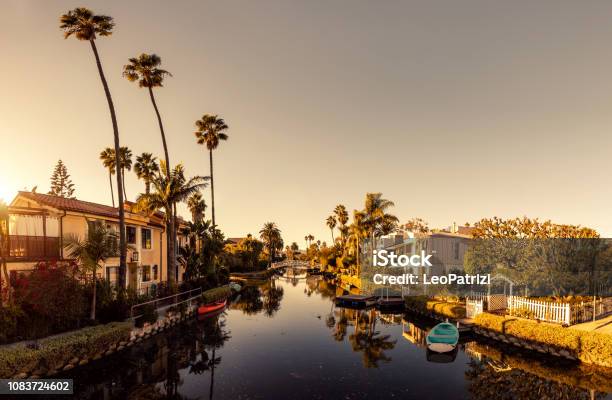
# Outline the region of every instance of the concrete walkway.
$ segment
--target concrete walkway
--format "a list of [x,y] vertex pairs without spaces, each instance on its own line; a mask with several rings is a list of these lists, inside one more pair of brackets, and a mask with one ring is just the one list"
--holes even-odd
[[609,316],[595,321],[593,321],[570,326],[570,329],[575,329],[585,331],[592,331],[612,335],[612,315]]

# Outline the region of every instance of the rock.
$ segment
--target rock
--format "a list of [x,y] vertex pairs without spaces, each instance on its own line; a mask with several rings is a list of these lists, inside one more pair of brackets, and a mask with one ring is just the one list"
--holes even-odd
[[68,363],[62,370],[64,371],[68,371],[74,368],[74,365],[70,363]]
[[128,343],[126,341],[122,341],[120,342],[119,343],[120,346],[124,346]]
[[13,375],[13,379],[26,379],[28,376],[28,374],[23,372],[18,374],[14,376]]
[[563,349],[559,351],[560,355],[567,358],[571,356],[570,352],[567,350]]
[[31,379],[40,379],[41,377],[37,375],[32,375],[28,378]]
[[53,376],[57,374],[58,372],[57,370],[53,369],[51,370],[49,370],[47,374],[47,376]]
[[121,351],[125,349],[125,347],[123,346],[119,346],[117,349],[117,351]]
[[89,363],[89,360],[86,358],[85,358],[81,360],[80,361],[78,364],[80,366],[81,366],[85,365]]
[[45,376],[48,372],[48,369],[44,367],[40,367],[33,371],[33,375],[41,376]]
[[79,362],[79,358],[77,357],[72,358],[69,362],[69,364],[77,365]]
[[99,353],[95,355],[92,359],[93,360],[98,360],[102,358],[102,355]]

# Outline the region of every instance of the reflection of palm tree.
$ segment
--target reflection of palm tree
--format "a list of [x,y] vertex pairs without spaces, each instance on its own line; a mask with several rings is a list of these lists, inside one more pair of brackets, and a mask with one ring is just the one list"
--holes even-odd
[[350,335],[349,338],[353,351],[358,352],[363,352],[362,357],[363,365],[367,368],[377,368],[380,361],[388,362],[392,360],[384,352],[384,350],[393,349],[395,345],[396,341],[389,339],[391,335],[379,335],[379,332],[374,333],[361,331],[357,333]]
[[263,297],[263,301],[265,313],[267,316],[271,316],[280,309],[280,305],[284,294],[284,291],[282,287],[276,287],[275,280],[270,280],[267,285],[264,286]]

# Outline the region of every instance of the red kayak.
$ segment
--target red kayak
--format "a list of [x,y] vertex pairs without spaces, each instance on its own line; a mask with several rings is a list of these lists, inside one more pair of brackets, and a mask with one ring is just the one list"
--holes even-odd
[[198,314],[201,315],[209,314],[222,309],[226,306],[227,300],[228,299],[224,299],[218,301],[201,306],[198,309]]

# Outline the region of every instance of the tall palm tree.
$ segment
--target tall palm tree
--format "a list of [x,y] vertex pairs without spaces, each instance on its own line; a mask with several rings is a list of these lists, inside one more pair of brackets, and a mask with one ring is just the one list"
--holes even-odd
[[274,222],[266,222],[263,227],[259,232],[262,240],[269,254],[269,267],[272,263],[277,249],[282,249],[283,245],[281,234],[280,230]]
[[160,113],[156,103],[153,91],[153,87],[162,87],[165,76],[173,76],[166,70],[158,68],[161,64],[161,58],[154,54],[150,54],[142,53],[140,56],[129,59],[129,64],[125,65],[123,71],[123,76],[133,83],[137,81],[140,88],[147,88],[156,114],[161,135],[164,152],[166,169],[166,175],[171,176],[169,155],[165,133]]
[[[96,61],[97,68],[100,76],[106,97],[110,113],[113,129],[115,154],[119,153],[120,145],[118,124],[111,94],[104,73],[101,62],[95,42],[97,36],[105,37],[111,35],[114,24],[112,17],[103,15],[95,15],[90,9],[79,7],[64,13],[60,18],[60,29],[63,30],[65,39],[73,35],[79,40],[89,42]],[[123,289],[125,286],[127,249],[123,200],[122,175],[117,173],[118,206],[120,239],[120,251],[119,284]],[[120,171],[119,159],[116,159],[116,171]]]
[[145,193],[149,195],[150,191],[151,181],[155,175],[159,170],[159,166],[157,162],[157,158],[150,153],[142,153],[141,155],[136,157],[136,162],[134,165],[134,170],[138,178],[143,180],[145,183]]
[[112,204],[115,208],[114,194],[113,190],[112,175],[114,175],[116,170],[116,166],[115,153],[113,149],[108,147],[100,153],[100,159],[103,163],[103,166],[108,169],[109,173],[109,181],[111,192]]
[[122,179],[123,187],[124,200],[127,200],[127,193],[125,187],[125,171],[131,171],[132,165],[132,151],[127,147],[120,147],[120,159],[121,173],[124,178]]
[[346,240],[347,229],[346,225],[349,219],[348,213],[345,206],[339,203],[334,209],[334,213],[339,224],[339,228],[341,235],[343,245]]
[[77,259],[82,267],[92,274],[93,294],[92,294],[90,318],[96,320],[96,299],[97,271],[102,268],[106,260],[112,257],[116,257],[118,253],[117,240],[116,233],[111,229],[107,228],[105,224],[101,223],[90,224],[86,239],[82,239],[75,235],[70,235],[66,238],[64,247],[67,249],[69,257]]
[[216,226],[215,217],[214,184],[213,165],[213,152],[218,146],[220,141],[224,141],[228,139],[228,135],[225,133],[229,127],[222,118],[220,118],[216,115],[211,115],[205,114],[201,119],[196,121],[195,124],[197,128],[195,135],[197,139],[197,143],[203,145],[204,143],[209,151],[211,190],[212,218],[213,226]]
[[333,231],[336,225],[337,225],[337,221],[335,217],[336,216],[330,215],[326,220],[326,225],[330,228],[332,239],[332,243],[334,243],[334,236]]
[[361,251],[361,240],[367,237],[367,230],[366,217],[364,212],[360,211],[354,210],[353,215],[353,221],[349,228],[349,232],[347,244],[349,248],[349,253],[353,253],[356,257],[356,261],[358,268],[360,260],[359,258]]
[[175,220],[173,217],[174,205],[187,199],[191,196],[207,186],[208,177],[197,176],[187,179],[185,176],[183,164],[179,164],[170,171],[170,175],[166,175],[167,168],[162,161],[160,170],[155,175],[151,181],[153,191],[148,194],[140,194],[136,200],[136,211],[146,211],[150,213],[163,209],[164,211],[164,221],[167,227],[166,231],[167,239],[167,276],[170,283],[174,282],[177,274],[175,251],[175,243],[176,233]]
[[192,221],[195,223],[204,220],[204,213],[207,206],[205,202],[201,193],[197,192],[190,196],[187,201],[187,205],[192,215]]

